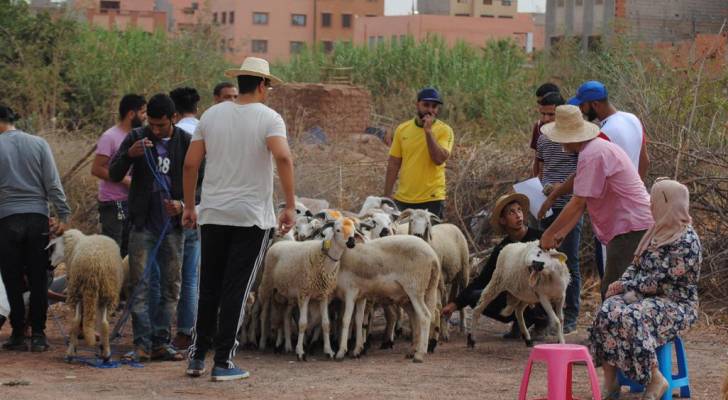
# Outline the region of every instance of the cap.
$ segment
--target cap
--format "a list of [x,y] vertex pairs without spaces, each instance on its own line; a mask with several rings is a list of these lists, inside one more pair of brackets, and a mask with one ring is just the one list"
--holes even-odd
[[567,104],[578,106],[585,102],[603,100],[608,98],[606,87],[601,82],[595,81],[587,81],[580,86],[577,91],[576,96],[568,100]]
[[429,87],[421,90],[420,91],[417,96],[417,101],[430,101],[438,103],[443,104],[442,100],[437,90],[433,88]]

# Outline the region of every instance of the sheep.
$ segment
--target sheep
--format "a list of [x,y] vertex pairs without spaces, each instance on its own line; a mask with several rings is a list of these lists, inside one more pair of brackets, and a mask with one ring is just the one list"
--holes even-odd
[[565,343],[562,327],[563,315],[563,307],[566,290],[570,281],[570,275],[566,262],[566,255],[556,251],[546,251],[540,248],[538,241],[523,243],[513,243],[504,247],[499,255],[493,275],[490,282],[482,293],[478,303],[473,312],[474,317],[472,325],[472,331],[468,335],[467,340],[469,348],[474,346],[473,333],[476,327],[478,318],[486,306],[502,292],[508,292],[508,301],[506,309],[500,314],[506,316],[514,312],[521,331],[527,346],[533,345],[530,335],[523,318],[523,312],[527,306],[540,303],[548,315],[551,325],[555,325],[558,335],[559,343]]
[[[422,238],[431,245],[439,257],[442,270],[441,298],[443,302],[448,301],[454,301],[460,291],[466,288],[470,279],[470,268],[468,244],[464,235],[457,226],[447,223],[439,224],[433,226],[432,221],[440,222],[438,217],[426,210],[415,210],[409,209],[402,212],[400,221],[409,223],[409,234]],[[447,319],[443,317],[442,322],[443,328],[440,332],[445,341],[449,341],[449,325]],[[464,332],[464,325],[463,310],[460,309],[460,321],[461,331]]]
[[329,299],[335,289],[340,265],[339,261],[347,248],[354,248],[356,231],[353,222],[347,218],[327,223],[326,227],[332,227],[327,231],[325,239],[302,242],[281,241],[271,246],[266,256],[263,276],[257,293],[262,307],[260,318],[261,330],[259,349],[265,350],[267,335],[266,323],[268,319],[270,304],[274,297],[285,299],[288,303],[288,309],[284,316],[284,324],[285,334],[290,336],[289,322],[285,316],[289,313],[295,299],[299,308],[298,337],[296,352],[299,361],[305,361],[303,342],[308,322],[308,305],[311,300],[319,300],[324,342],[324,352],[332,359],[334,354],[331,348],[329,333],[330,326],[328,312]]
[[413,344],[408,356],[413,358],[413,362],[422,362],[429,340],[429,328],[438,311],[436,307],[440,268],[437,255],[431,247],[421,239],[411,236],[392,236],[368,241],[345,253],[341,260],[341,266],[334,295],[344,301],[344,309],[339,347],[336,358],[341,361],[347,352],[349,330],[354,309],[356,304],[356,344],[352,355],[357,357],[364,348],[362,328],[367,299],[375,299],[381,303],[388,303],[405,307],[413,324]]
[[99,322],[102,345],[102,357],[106,362],[111,358],[108,315],[117,304],[123,278],[123,264],[118,246],[114,240],[102,235],[85,235],[76,229],[66,230],[63,235],[50,241],[48,248],[53,248],[49,259],[54,267],[65,261],[68,282],[66,303],[76,309],[70,332],[70,341],[65,358],[69,361],[77,354],[78,336],[82,320],[84,337],[89,346],[95,346],[94,319]]
[[388,236],[394,234],[396,230],[396,225],[394,222],[397,218],[395,214],[391,214],[384,210],[380,209],[373,209],[368,210],[367,212],[361,215],[362,221],[361,226],[369,229],[369,237],[372,239]]
[[390,211],[390,213],[398,213],[398,208],[395,202],[391,199],[384,197],[368,196],[360,209],[359,216],[365,215],[369,210],[374,209],[381,209],[386,211]]

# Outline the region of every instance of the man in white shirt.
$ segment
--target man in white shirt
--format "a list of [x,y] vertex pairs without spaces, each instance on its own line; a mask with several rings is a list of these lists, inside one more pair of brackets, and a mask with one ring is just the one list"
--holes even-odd
[[[190,229],[199,223],[201,227],[202,252],[197,319],[189,352],[188,376],[198,377],[205,372],[204,358],[208,351],[215,350],[214,365],[211,375],[213,382],[246,378],[250,373],[237,367],[232,361],[238,344],[236,336],[244,317],[244,304],[263,260],[268,242],[277,223],[273,203],[274,180],[273,161],[285,196],[285,208],[278,218],[278,228],[283,235],[293,226],[295,214],[293,164],[286,138],[286,128],[281,115],[263,104],[272,83],[281,83],[280,79],[270,74],[268,62],[259,58],[247,57],[240,69],[225,71],[228,77],[237,78],[240,93],[236,101],[221,102],[208,109],[202,116],[186,158],[184,170],[185,206],[183,216],[183,224]],[[194,202],[198,166],[206,159],[206,169],[198,215]]]

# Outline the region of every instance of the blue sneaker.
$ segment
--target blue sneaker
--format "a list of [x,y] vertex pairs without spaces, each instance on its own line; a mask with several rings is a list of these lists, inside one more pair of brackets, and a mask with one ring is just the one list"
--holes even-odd
[[188,366],[186,372],[187,375],[193,377],[198,377],[205,373],[205,367],[204,360],[193,359],[189,361]]
[[249,377],[249,372],[241,369],[237,367],[227,368],[215,366],[212,371],[211,376],[211,381],[226,381],[233,380],[244,379]]

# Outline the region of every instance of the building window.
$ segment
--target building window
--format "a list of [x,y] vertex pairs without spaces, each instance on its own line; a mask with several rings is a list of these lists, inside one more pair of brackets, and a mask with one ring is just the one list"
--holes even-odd
[[254,53],[267,53],[267,47],[268,43],[267,40],[252,40],[251,47],[251,51]]
[[217,12],[214,12],[213,15],[213,23],[218,23],[218,16]]
[[509,15],[499,15],[498,18],[503,19],[513,19],[513,16]]
[[378,15],[372,14],[367,14],[364,16],[369,17],[375,17]]
[[292,14],[291,20],[291,24],[294,26],[306,26],[306,22],[307,16],[303,14]]
[[324,27],[330,27],[331,25],[331,21],[332,17],[331,13],[322,13],[321,16],[321,26]]
[[230,11],[229,14],[229,22],[230,24],[234,24],[235,14],[235,12],[234,11]]
[[502,6],[506,6],[510,7],[512,4],[512,0],[501,0],[501,2]]
[[351,28],[352,16],[351,14],[342,14],[342,27],[345,28]]
[[603,0],[595,0],[595,4],[597,5],[601,5],[603,4]]
[[583,0],[575,0],[575,5],[578,6],[583,6]]
[[234,39],[230,38],[227,41],[227,49],[229,52],[233,52],[234,50]]
[[468,17],[471,15],[467,13],[456,13],[455,16],[460,17]]
[[368,39],[368,44],[369,48],[373,48],[376,44],[376,37],[374,36],[369,36]]
[[304,47],[304,42],[298,41],[291,41],[290,44],[290,53],[293,54],[299,54],[302,50]]
[[105,10],[118,10],[120,9],[120,5],[119,1],[107,1],[103,0],[101,1],[100,2],[100,9]]
[[564,7],[564,0],[558,0],[557,3],[557,7]]
[[494,15],[486,14],[481,14],[480,17],[485,18],[494,18]]
[[493,0],[483,0],[483,5],[491,5],[493,4]]
[[226,24],[227,20],[227,14],[226,12],[222,12],[222,18],[221,22],[222,24]]
[[268,23],[269,18],[269,14],[264,12],[254,12],[253,15],[253,24],[256,25],[267,25]]
[[334,42],[330,41],[323,41],[323,48],[325,53],[329,53],[333,51],[334,47]]

